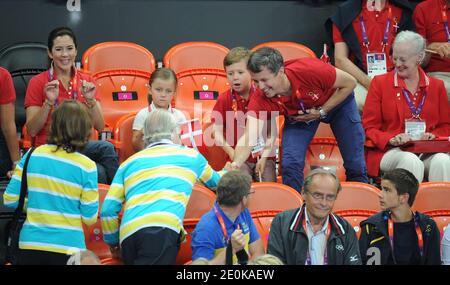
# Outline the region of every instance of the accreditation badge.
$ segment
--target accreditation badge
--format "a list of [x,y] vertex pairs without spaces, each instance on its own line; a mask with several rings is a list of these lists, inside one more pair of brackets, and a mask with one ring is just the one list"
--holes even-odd
[[253,158],[255,158],[261,156],[263,152],[265,145],[264,140],[260,138],[259,137],[256,144],[252,149],[251,154]]
[[426,124],[425,121],[424,121],[419,118],[413,118],[409,119],[405,119],[405,133],[413,140],[420,140],[425,132],[426,128]]
[[370,78],[372,78],[377,75],[381,75],[386,73],[387,71],[386,54],[384,53],[367,53],[366,57],[367,69],[367,73]]

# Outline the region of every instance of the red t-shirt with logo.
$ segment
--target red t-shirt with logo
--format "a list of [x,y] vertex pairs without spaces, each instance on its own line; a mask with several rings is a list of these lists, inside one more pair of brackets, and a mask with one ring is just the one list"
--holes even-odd
[[262,92],[257,94],[251,98],[248,107],[249,115],[255,116],[259,119],[265,118],[269,119],[273,116],[271,112],[278,112],[284,115],[297,115],[299,110],[301,110],[300,103],[300,98],[303,102],[305,109],[322,106],[331,96],[335,91],[334,85],[336,78],[336,70],[332,65],[327,64],[316,58],[301,58],[292,60],[285,61],[285,72],[290,82],[292,92],[290,96],[283,96],[277,95],[271,98],[266,97]]
[[[16,96],[12,78],[9,72],[5,69],[1,67],[0,68],[0,105],[3,105],[15,102]],[[13,120],[16,118],[10,118]]]
[[[262,95],[264,96],[261,90],[255,87],[251,87],[249,98],[247,100],[239,95],[235,92],[231,93],[231,89],[221,94],[220,94],[214,107],[211,119],[214,124],[223,125],[223,136],[226,140],[228,144],[234,148],[236,145],[238,140],[245,132],[246,121],[248,106],[251,98]],[[247,161],[255,163],[257,159],[250,156]],[[233,133],[231,133],[231,128],[233,128]],[[228,124],[232,121],[233,125]]]

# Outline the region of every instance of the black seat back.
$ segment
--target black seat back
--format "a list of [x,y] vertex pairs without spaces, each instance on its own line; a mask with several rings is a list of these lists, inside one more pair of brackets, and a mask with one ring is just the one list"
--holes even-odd
[[13,80],[16,93],[15,114],[15,119],[17,131],[21,133],[22,128],[26,121],[26,118],[24,106],[24,102],[27,86],[29,81],[33,76],[46,70],[49,65],[49,61],[47,53],[47,47],[44,43],[30,42],[25,42],[21,43],[18,43],[7,46],[0,50],[0,66],[4,67],[11,73]]

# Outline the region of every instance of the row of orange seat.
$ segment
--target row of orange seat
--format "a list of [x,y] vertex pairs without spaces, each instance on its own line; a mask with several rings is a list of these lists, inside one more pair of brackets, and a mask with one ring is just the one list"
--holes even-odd
[[[133,121],[137,111],[146,105],[147,83],[149,75],[153,70],[154,60],[149,52],[134,44],[119,42],[105,42],[89,48],[83,56],[84,68],[93,75],[97,82],[107,124],[114,126],[112,143],[116,146],[120,163],[134,153],[131,142]],[[178,79],[177,93],[173,103],[174,107],[185,112],[187,118],[198,118],[203,132],[211,125],[211,111],[216,101],[214,96],[223,92],[229,87],[223,67],[223,60],[229,49],[216,43],[206,42],[189,42],[174,46],[165,54],[163,62],[165,66],[171,68],[176,72]],[[345,172],[341,155],[329,125],[321,124],[317,133],[309,148],[306,161],[305,174],[311,169],[317,167],[325,167],[333,170],[341,180],[345,180]],[[266,46],[274,47],[280,50],[286,59],[305,57],[317,57],[310,49],[303,45],[291,42],[269,42],[255,46],[253,50]],[[227,160],[227,156],[220,147],[202,145],[197,148],[207,159],[213,168],[217,170],[222,168]],[[111,94],[119,88],[125,93],[137,93],[137,100],[130,100],[116,101]],[[213,94],[208,100],[197,98],[194,94],[201,91],[209,92]],[[129,54],[126,64],[120,58],[116,64],[110,63],[111,59],[118,58],[125,53]],[[281,142],[281,132],[284,121],[282,117],[278,121]],[[126,85],[131,81],[134,85]],[[149,68],[143,70],[144,65]],[[139,81],[140,88],[136,87]],[[133,98],[130,94],[127,99]],[[119,75],[122,70],[123,74]]]
[[[99,100],[101,100],[107,131],[111,131],[121,162],[134,153],[131,144],[132,123],[136,112],[147,105],[148,83],[150,75],[155,69],[155,60],[152,53],[138,44],[127,42],[103,42],[90,47],[82,56],[83,71],[90,73],[97,83]],[[186,42],[174,46],[164,55],[163,64],[175,71],[179,80],[177,91],[173,104],[178,109],[185,112],[188,118],[198,118],[204,131],[211,123],[211,111],[216,101],[216,96],[229,88],[225,72],[223,68],[223,59],[230,49],[222,45],[210,42]],[[309,152],[310,159],[315,161],[314,166],[320,166],[326,160],[334,156],[338,161],[335,167],[341,179],[346,180],[339,151],[336,144],[331,139],[331,144],[327,145],[322,142],[317,146],[313,143]],[[253,51],[264,46],[269,46],[279,49],[286,60],[303,57],[316,57],[313,51],[301,44],[292,42],[267,42],[254,47]],[[43,57],[47,57],[44,45],[32,44],[34,45],[20,45],[16,48],[7,48],[0,52],[0,63],[21,61],[14,54],[22,55],[27,52],[34,52],[38,49]],[[203,146],[198,148],[215,169],[221,169],[226,162],[226,155],[221,148],[213,146],[209,147]],[[31,146],[31,140],[27,135],[26,128],[21,131],[24,138],[21,142],[21,148],[27,148]],[[195,97],[197,92],[205,92],[212,95],[208,99]],[[18,94],[18,103],[23,102],[24,90]],[[17,80],[19,83],[23,81],[28,82],[30,75],[22,80]],[[280,131],[284,122],[282,117],[279,122]],[[43,66],[39,69],[33,65],[36,72],[42,71]],[[43,65],[40,61],[36,65]]]
[[[155,67],[153,55],[147,50],[137,44],[122,42],[105,42],[93,46],[85,52],[82,59],[84,70],[90,73],[97,82],[99,95],[102,103],[106,124],[113,128],[114,145],[116,145],[121,163],[133,152],[130,141],[132,123],[136,112],[147,105],[148,80]],[[227,90],[229,86],[223,66],[223,60],[230,49],[222,45],[210,42],[189,42],[176,45],[167,52],[163,59],[164,66],[173,69],[177,75],[178,80],[177,93],[173,103],[174,107],[184,112],[188,119],[197,118],[200,122],[202,130],[206,130],[211,123],[211,111],[219,94]],[[309,56],[316,57],[310,49],[303,45],[291,42],[268,42],[254,47],[253,50],[263,46],[270,46],[279,48],[287,59]],[[222,168],[226,161],[226,155],[220,148],[201,146],[199,150],[216,170]],[[200,92],[211,94],[205,98],[194,95]]]
[[[299,207],[303,202],[301,195],[293,189],[280,183],[264,182],[252,184],[253,194],[250,201],[249,208],[253,219],[262,239],[263,243],[266,248],[271,223],[276,214],[282,211]],[[379,198],[380,190],[371,185],[357,182],[342,182],[342,190],[339,194],[334,206],[334,212],[348,220],[353,226],[359,237],[359,222],[380,211]],[[442,234],[445,228],[450,222],[450,182],[427,182],[421,184],[412,209],[431,215],[436,222]],[[184,264],[191,259],[191,234],[202,215],[211,209],[216,197],[215,192],[197,183],[193,188],[193,192],[187,206],[184,222],[184,226],[187,232],[186,242],[182,243],[177,259],[177,264]],[[100,219],[96,224],[90,227],[85,227],[87,248],[95,252],[106,264],[117,264],[121,261],[111,259],[109,248],[103,241]],[[100,206],[106,195],[109,185],[99,184]]]

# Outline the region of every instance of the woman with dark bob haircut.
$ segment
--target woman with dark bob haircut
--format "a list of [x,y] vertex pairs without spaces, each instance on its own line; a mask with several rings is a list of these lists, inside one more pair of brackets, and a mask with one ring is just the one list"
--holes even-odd
[[[82,224],[91,225],[97,221],[98,207],[97,172],[96,163],[80,152],[88,142],[92,126],[91,120],[86,110],[80,102],[73,100],[65,100],[52,112],[52,121],[47,139],[47,143],[36,148],[30,158],[27,171],[28,195],[28,201],[25,206],[27,214],[26,220],[20,233],[19,244],[20,252],[16,263],[31,265],[40,264],[51,265],[66,264],[71,254],[78,251],[86,250],[85,241]],[[22,174],[24,163],[29,153],[27,153],[17,166],[3,197],[5,206],[17,208],[20,194]]]
[[[48,40],[48,55],[51,60],[49,69],[33,77],[29,82],[25,98],[26,118],[26,125],[28,133],[33,137],[33,146],[39,146],[46,142],[48,129],[52,112],[65,100],[75,100],[83,103],[83,107],[91,119],[93,127],[100,133],[103,129],[105,125],[100,102],[96,98],[96,87],[93,78],[89,75],[79,70],[75,66],[75,62],[77,54],[77,41],[74,33],[69,27],[60,27],[54,29],[49,33]],[[87,143],[82,152],[97,164],[98,172],[98,183],[110,184],[119,165],[117,155],[114,147],[110,142],[93,140]]]

